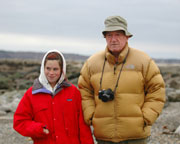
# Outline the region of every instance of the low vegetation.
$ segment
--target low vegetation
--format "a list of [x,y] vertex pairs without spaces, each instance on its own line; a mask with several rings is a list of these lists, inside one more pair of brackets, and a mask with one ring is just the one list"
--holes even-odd
[[[40,61],[38,60],[33,60],[5,59],[1,59],[0,62],[0,90],[15,90],[13,89],[19,90],[26,89],[30,87],[33,83],[34,79],[38,77],[40,72]],[[180,89],[180,75],[179,70],[180,72],[180,66],[178,65],[170,65],[164,66],[159,66],[162,75],[166,83],[166,88]],[[77,85],[78,78],[80,74],[80,70],[83,64],[83,62],[69,60],[68,62],[67,60],[67,70],[66,74],[69,81],[76,85]]]
[[[38,78],[40,71],[40,61],[24,60],[0,60],[0,90],[15,90],[13,89],[19,90],[26,89],[30,87],[32,85],[35,78]],[[82,66],[82,63],[80,62],[71,61],[67,61],[67,76],[70,82],[71,82],[76,85],[77,85],[77,81],[80,74],[80,70]]]

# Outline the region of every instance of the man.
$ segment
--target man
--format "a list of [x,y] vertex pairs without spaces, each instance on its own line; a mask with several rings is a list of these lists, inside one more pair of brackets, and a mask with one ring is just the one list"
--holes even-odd
[[128,40],[133,35],[127,31],[127,23],[125,19],[119,16],[110,16],[105,21],[105,30],[102,32],[106,40],[107,44],[105,51],[100,52],[90,57],[85,63],[81,71],[81,74],[79,78],[78,84],[82,97],[82,103],[85,122],[89,125],[93,124],[94,134],[98,143],[99,144],[132,144],[146,144],[150,135],[150,131],[151,127],[161,112],[165,102],[165,84],[158,68],[154,61],[145,53],[129,47]]

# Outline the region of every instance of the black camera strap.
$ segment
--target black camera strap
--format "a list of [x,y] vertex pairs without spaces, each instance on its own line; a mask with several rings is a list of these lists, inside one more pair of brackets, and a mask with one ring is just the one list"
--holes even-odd
[[[122,65],[118,75],[118,79],[117,79],[115,87],[113,93],[114,91],[114,95],[118,86],[118,84],[122,70],[125,63],[128,55],[129,53],[129,48],[128,51],[122,63]],[[100,90],[102,90],[102,81],[105,67],[106,59],[107,61],[106,55],[105,57],[103,67],[101,76],[100,81]]]

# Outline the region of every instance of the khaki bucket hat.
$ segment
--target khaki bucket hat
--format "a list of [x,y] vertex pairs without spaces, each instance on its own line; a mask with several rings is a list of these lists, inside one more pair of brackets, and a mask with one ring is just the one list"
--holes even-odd
[[128,33],[127,27],[127,23],[125,19],[119,16],[111,16],[107,18],[106,18],[104,22],[105,26],[105,30],[102,32],[104,36],[106,32],[121,30],[122,30],[124,31],[126,36],[132,37],[133,36],[129,31]]

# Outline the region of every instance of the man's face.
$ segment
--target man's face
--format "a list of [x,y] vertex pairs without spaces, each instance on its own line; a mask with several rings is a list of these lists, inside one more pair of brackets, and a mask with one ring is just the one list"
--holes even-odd
[[121,51],[122,51],[126,44],[128,40],[128,36],[125,35],[123,31],[113,31],[111,32],[106,32],[105,36],[108,48],[111,53],[116,56],[116,55],[118,56]]

